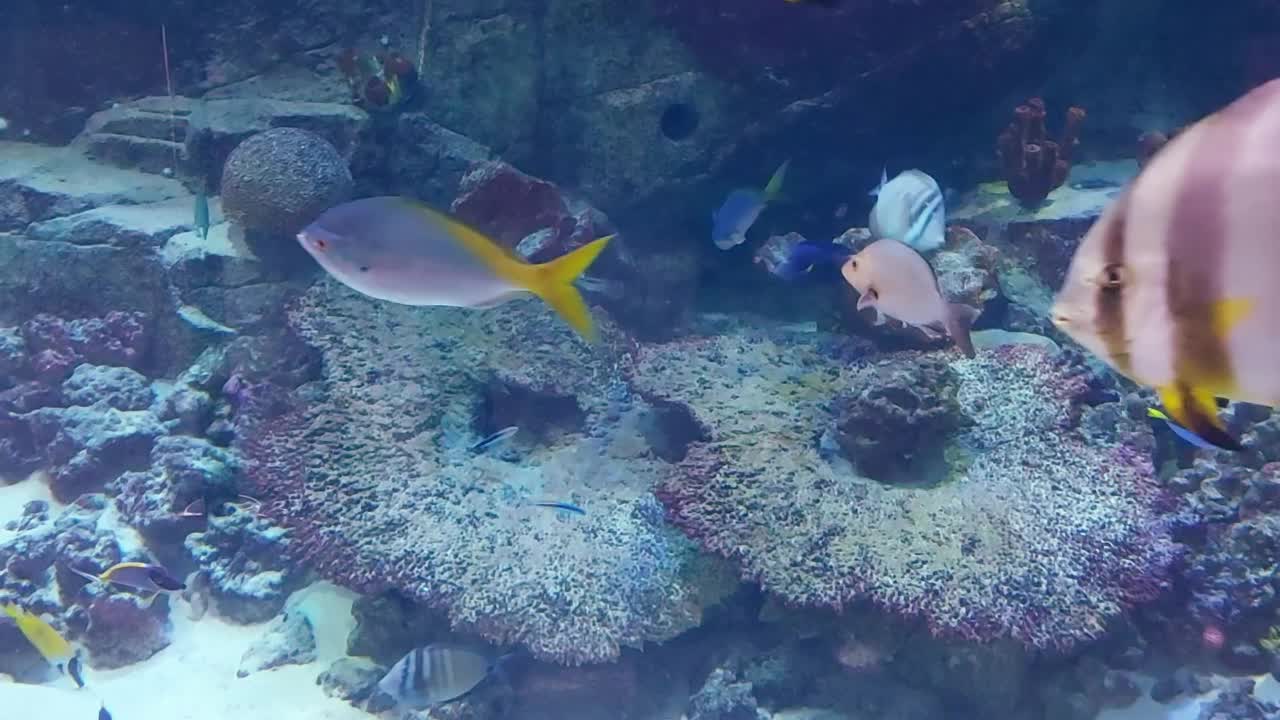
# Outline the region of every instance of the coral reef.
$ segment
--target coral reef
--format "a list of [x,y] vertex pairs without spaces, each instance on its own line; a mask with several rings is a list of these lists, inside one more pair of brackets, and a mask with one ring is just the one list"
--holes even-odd
[[814,434],[833,427],[829,400],[840,393],[879,386],[886,370],[924,361],[928,356],[902,354],[851,365],[820,345],[739,332],[728,336],[696,338],[642,349],[634,372],[642,394],[685,406],[710,439],[691,444],[677,474],[665,480],[658,492],[673,521],[706,547],[735,561],[746,575],[792,603],[838,607],[863,597],[900,614],[923,617],[936,633],[975,639],[1010,637],[1034,647],[1063,647],[1103,634],[1106,619],[1157,594],[1173,551],[1157,502],[1160,495],[1149,464],[1132,447],[1130,437],[1146,430],[1132,423],[1116,429],[1111,440],[1086,436],[1073,428],[1089,383],[1039,346],[1006,346],[982,351],[975,360],[948,360],[958,379],[957,402],[974,426],[956,434],[942,453],[948,462],[920,488],[887,487],[862,477],[822,450],[831,441]]
[[1048,138],[1045,127],[1046,107],[1042,98],[1033,98],[1015,109],[1013,122],[999,135],[997,142],[997,153],[1005,180],[1012,195],[1025,206],[1034,207],[1045,201],[1051,191],[1061,186],[1068,177],[1081,126],[1087,113],[1081,108],[1073,107],[1068,109],[1060,138],[1057,142]]
[[[263,512],[291,529],[289,545],[293,557],[310,560],[321,574],[366,593],[389,589],[444,610],[455,628],[472,631],[498,642],[525,645],[536,656],[573,664],[614,658],[621,646],[668,638],[697,624],[703,610],[734,584],[673,529],[663,525],[661,510],[650,493],[667,466],[649,457],[613,365],[582,347],[548,309],[534,302],[516,302],[484,314],[444,308],[427,311],[371,302],[330,281],[314,286],[291,312],[294,332],[321,355],[321,380],[302,386],[283,413],[237,412],[237,429],[250,461],[251,494],[264,501]],[[568,426],[539,427],[537,417],[524,416],[512,457],[471,454],[468,446],[495,429],[482,421],[486,396],[538,397],[575,408]],[[586,510],[585,516],[565,517],[530,503],[544,498],[573,501]]]
[[246,232],[267,235],[277,242],[292,242],[293,235],[325,210],[346,200],[352,195],[353,181],[347,163],[332,144],[312,132],[295,128],[285,127],[265,131],[246,139],[229,155],[223,168],[221,186],[224,211],[228,218],[245,228]]
[[276,615],[284,606],[290,592],[296,589],[306,571],[289,561],[287,554],[293,543],[283,529],[245,509],[229,505],[226,515],[207,515],[207,529],[191,534],[184,540],[187,551],[202,567],[214,606],[221,615],[243,623],[262,622]]

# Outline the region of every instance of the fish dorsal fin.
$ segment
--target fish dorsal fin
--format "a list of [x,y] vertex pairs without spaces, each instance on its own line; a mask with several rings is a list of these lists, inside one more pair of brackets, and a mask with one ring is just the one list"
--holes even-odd
[[1217,337],[1225,339],[1236,326],[1252,313],[1254,306],[1254,301],[1244,298],[1222,299],[1214,303],[1212,309],[1212,319],[1214,332]]

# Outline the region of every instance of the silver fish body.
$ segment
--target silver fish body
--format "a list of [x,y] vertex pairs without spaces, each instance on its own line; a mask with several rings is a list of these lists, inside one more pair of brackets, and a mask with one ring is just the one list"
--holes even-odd
[[468,647],[444,643],[437,643],[412,650],[397,662],[379,682],[379,688],[396,700],[401,705],[418,710],[457,700],[472,691],[493,671],[495,664],[489,655]]
[[943,192],[937,182],[929,175],[919,170],[907,170],[880,186],[877,195],[877,200],[870,213],[869,224],[873,237],[877,239],[893,239],[908,245],[918,251],[925,252],[941,247],[945,242],[945,213]]
[[326,271],[345,285],[370,297],[413,306],[487,307],[525,292],[512,277],[504,276],[492,263],[457,238],[458,223],[398,197],[375,197],[353,201],[328,210],[299,234],[299,241]]

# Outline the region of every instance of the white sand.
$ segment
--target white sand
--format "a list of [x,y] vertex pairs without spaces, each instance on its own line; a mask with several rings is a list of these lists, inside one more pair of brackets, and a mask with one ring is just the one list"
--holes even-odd
[[42,472],[38,472],[24,480],[11,484],[4,484],[5,479],[0,478],[0,543],[7,542],[19,533],[5,529],[5,525],[22,517],[23,506],[32,501],[41,500],[50,504],[50,515],[56,517],[64,506],[56,501],[52,496],[47,481],[47,475]]
[[[176,601],[172,607],[173,644],[146,661],[114,671],[86,670],[86,683],[102,698],[115,720],[370,720],[372,716],[340,700],[327,697],[315,681],[333,660],[345,655],[346,638],[354,624],[350,611],[354,595],[328,583],[319,583],[297,592],[289,601],[312,620],[317,640],[317,660],[311,664],[286,666],[240,678],[235,676],[244,652],[261,633],[266,625],[242,626],[226,622],[209,614],[196,623],[188,619],[182,601]],[[37,717],[43,720],[96,720],[99,702],[89,690],[75,691],[64,677],[49,687],[0,683],[0,720]],[[10,708],[38,708],[46,711],[36,715],[9,715]]]

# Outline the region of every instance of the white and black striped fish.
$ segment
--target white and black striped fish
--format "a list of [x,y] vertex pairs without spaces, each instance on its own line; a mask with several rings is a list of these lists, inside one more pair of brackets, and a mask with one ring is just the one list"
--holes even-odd
[[920,170],[907,170],[889,180],[883,173],[880,185],[873,192],[878,198],[870,213],[869,224],[873,239],[892,239],[903,243],[920,252],[928,252],[945,244],[945,213],[943,192],[934,178]]
[[400,704],[413,709],[422,709],[460,699],[480,684],[495,668],[497,663],[488,655],[473,648],[446,643],[437,643],[412,650],[397,662],[379,682],[379,687]]
[[1218,418],[1215,396],[1273,406],[1280,403],[1280,79],[1264,85],[1182,132],[1156,155],[1130,187],[1105,212],[1080,243],[1052,312],[1054,324],[1131,379],[1159,390],[1167,414],[1180,425],[1220,448],[1239,449]]

